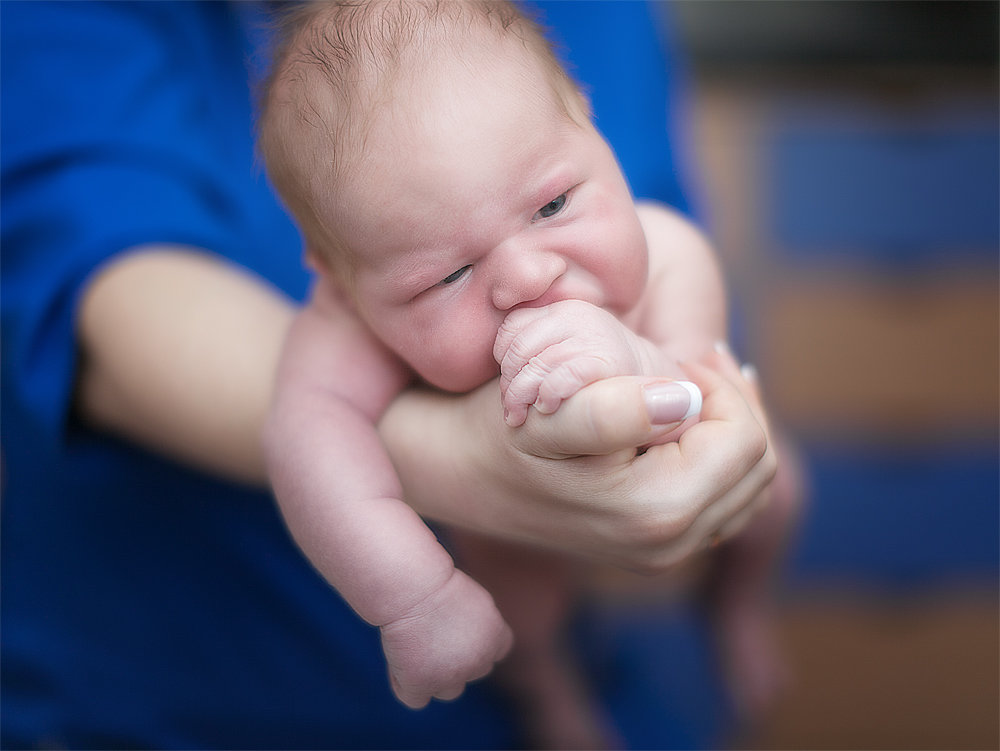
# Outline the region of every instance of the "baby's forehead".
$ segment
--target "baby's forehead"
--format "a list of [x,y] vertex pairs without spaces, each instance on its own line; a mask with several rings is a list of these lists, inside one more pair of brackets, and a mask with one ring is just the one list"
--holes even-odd
[[512,117],[486,93],[465,103],[462,112],[427,119],[421,126],[409,129],[400,124],[381,123],[339,194],[339,220],[357,230],[351,237],[378,240],[356,251],[381,253],[395,247],[412,249],[424,245],[435,249],[489,244],[488,237],[501,234],[568,188],[581,171],[575,155],[581,150],[586,133],[554,106],[522,107]]
[[[474,150],[468,149],[468,138],[485,125],[477,109],[484,102],[495,120],[516,120],[533,129],[550,126],[552,113],[562,113],[561,122],[586,120],[568,114],[567,101],[576,91],[571,85],[568,94],[558,66],[537,44],[533,32],[491,25],[478,17],[459,29],[451,15],[440,24],[419,24],[414,35],[381,40],[373,49],[359,51],[358,39],[343,40],[354,52],[347,62],[338,58],[340,41],[326,27],[300,37],[309,47],[294,52],[287,101],[296,112],[280,137],[295,157],[299,187],[321,224],[337,227],[347,218],[379,212],[379,199],[391,195],[400,179],[407,184],[405,171],[434,166],[439,155],[446,161],[463,143],[471,157],[463,163],[457,179],[486,178],[500,158],[497,152],[511,145],[483,138]],[[435,173],[450,182],[457,170]],[[458,9],[477,4],[454,3]],[[364,4],[362,12],[379,4]],[[536,117],[545,112],[544,122]]]
[[413,42],[394,52],[391,58],[369,65],[360,65],[333,78],[330,71],[322,66],[305,65],[299,74],[294,96],[299,112],[297,132],[292,137],[326,142],[337,151],[336,161],[346,164],[370,148],[401,147],[420,133],[433,133],[444,121],[460,121],[469,114],[462,106],[462,89],[489,87],[499,95],[507,93],[514,102],[521,96],[536,101],[561,99],[543,62],[516,39],[486,32],[478,34],[464,34],[443,44],[426,47],[425,43]]
[[[520,44],[501,44],[495,49],[440,50],[417,65],[384,79],[364,99],[353,103],[351,120],[332,146],[339,151],[338,161],[349,168],[343,171],[349,176],[364,163],[382,159],[386,154],[412,157],[414,151],[449,152],[456,143],[473,135],[469,129],[482,126],[481,103],[487,99],[493,116],[511,120],[525,120],[526,110],[549,115],[563,125],[573,121],[550,79]],[[490,150],[502,146],[485,141],[479,149]],[[390,166],[404,166],[390,161]]]

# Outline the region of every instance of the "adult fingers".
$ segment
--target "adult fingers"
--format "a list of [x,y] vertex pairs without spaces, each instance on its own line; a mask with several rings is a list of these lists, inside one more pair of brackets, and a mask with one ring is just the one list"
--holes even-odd
[[637,447],[648,445],[675,427],[701,405],[701,392],[694,383],[661,378],[634,376],[619,376],[600,380],[585,387],[564,402],[556,412],[547,415],[531,410],[525,423],[512,437],[517,446],[526,453],[543,458],[562,458],[585,455],[612,455],[624,450],[634,454]]
[[759,424],[767,431],[768,427],[766,416],[763,407],[763,399],[759,380],[756,369],[752,365],[739,363],[726,343],[720,342],[715,345],[714,351],[701,363],[708,366],[726,378],[740,393],[747,402]]
[[[740,389],[720,372],[703,366],[687,365],[687,371],[703,390],[705,399],[700,422],[690,428],[675,442],[653,446],[634,462],[630,475],[640,489],[640,505],[647,512],[640,544],[646,553],[642,568],[655,571],[669,568],[723,536],[730,536],[746,524],[756,507],[755,501],[773,478],[776,464],[766,434]],[[659,478],[659,482],[649,482],[648,478]]]

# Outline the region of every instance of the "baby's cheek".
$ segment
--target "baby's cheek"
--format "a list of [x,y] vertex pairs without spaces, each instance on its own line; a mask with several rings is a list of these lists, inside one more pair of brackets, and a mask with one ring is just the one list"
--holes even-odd
[[468,392],[499,375],[499,367],[493,357],[493,345],[502,317],[467,305],[457,305],[445,310],[437,310],[423,318],[413,317],[400,322],[397,330],[408,329],[410,336],[399,339],[399,351],[403,358],[424,381],[442,390],[458,393]]
[[638,303],[646,287],[648,279],[648,268],[646,255],[643,249],[632,248],[624,253],[622,262],[617,265],[616,286],[616,292],[622,304],[622,310],[630,310]]
[[454,393],[464,393],[472,390],[499,375],[499,367],[492,355],[492,347],[484,348],[454,347],[442,349],[431,354],[420,364],[410,363],[415,371],[426,381],[437,388]]

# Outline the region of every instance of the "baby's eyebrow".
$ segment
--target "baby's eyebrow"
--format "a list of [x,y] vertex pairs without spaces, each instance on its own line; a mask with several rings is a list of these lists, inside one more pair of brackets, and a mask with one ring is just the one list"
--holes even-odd
[[446,276],[456,270],[461,264],[452,268],[440,260],[432,261],[417,253],[414,258],[388,270],[385,275],[385,283],[392,298],[405,302],[410,300],[439,282]]
[[417,273],[394,279],[388,279],[386,282],[391,297],[400,301],[408,301],[438,281],[436,278],[433,282],[428,281],[429,274],[425,272],[423,273]]
[[548,170],[540,180],[536,183],[537,187],[533,188],[528,194],[528,202],[536,209],[542,207],[561,195],[571,187],[572,181],[570,177],[568,166],[560,165],[555,168]]
[[379,270],[381,281],[390,297],[401,299],[408,299],[423,289],[417,289],[428,277],[433,275],[428,268],[428,264],[423,261],[422,256],[418,251],[410,253],[401,254],[387,263]]

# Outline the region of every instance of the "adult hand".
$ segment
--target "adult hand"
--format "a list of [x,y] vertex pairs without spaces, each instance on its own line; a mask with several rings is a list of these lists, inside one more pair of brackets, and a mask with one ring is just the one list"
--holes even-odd
[[704,398],[701,421],[674,443],[652,446],[644,452],[636,451],[677,427],[676,421],[654,424],[647,399],[670,381],[645,376],[604,379],[581,390],[550,416],[532,411],[523,427],[512,429],[505,424],[495,382],[461,398],[413,390],[394,402],[379,427],[403,482],[408,502],[425,516],[479,532],[582,555],[649,572],[665,571],[714,541],[738,533],[766,497],[764,491],[777,469],[765,422],[751,384],[743,378],[735,361],[726,353],[714,353],[704,365],[686,365],[688,376],[701,388]]
[[[757,397],[729,355],[715,354],[706,367],[691,366],[689,374],[705,394],[701,422],[687,431],[678,443],[655,446],[637,457],[635,447],[648,445],[677,426],[653,424],[644,400],[645,387],[665,379],[634,377],[603,380],[584,388],[549,416],[532,411],[526,424],[515,429],[505,425],[496,381],[460,398],[413,388],[397,398],[380,423],[380,434],[395,464],[410,504],[424,516],[483,533],[652,571],[663,570],[703,546],[717,533],[728,536],[748,521],[754,499],[773,477],[775,462]],[[81,307],[82,360],[78,406],[86,420],[208,470],[245,481],[263,483],[265,475],[258,442],[283,334],[294,313],[290,304],[258,280],[191,249],[161,248],[126,254],[92,282]]]

